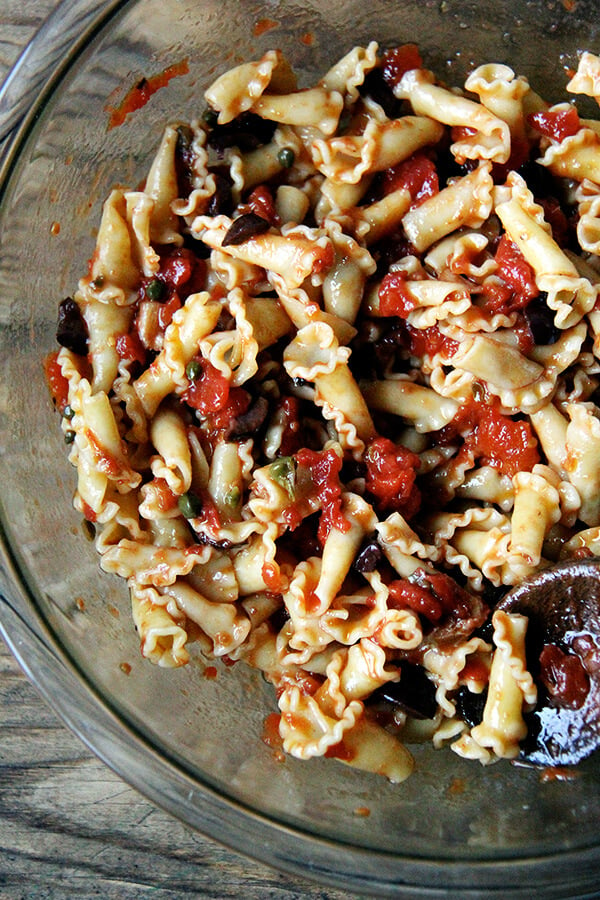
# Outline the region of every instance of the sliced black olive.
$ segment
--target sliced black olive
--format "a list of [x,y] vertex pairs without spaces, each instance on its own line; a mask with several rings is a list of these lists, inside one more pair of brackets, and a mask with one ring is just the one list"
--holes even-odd
[[534,160],[528,160],[519,168],[519,172],[525,180],[529,189],[537,199],[553,195],[556,189],[556,183],[554,177],[547,166],[543,166]]
[[372,695],[373,701],[382,700],[400,707],[402,711],[417,719],[430,719],[434,717],[437,711],[436,690],[434,683],[430,680],[422,666],[402,659],[400,665],[401,679],[397,682],[388,682],[376,690]]
[[381,106],[388,118],[397,118],[401,115],[402,107],[402,102],[396,98],[391,88],[384,78],[381,68],[374,68],[366,76],[363,84],[359,89],[361,96],[367,96],[371,98]]
[[[596,557],[560,563],[546,568],[508,593],[497,607],[507,612],[523,614],[528,617],[526,648],[528,667],[538,687],[538,702],[534,711],[527,715],[528,735],[522,745],[521,759],[536,765],[575,765],[600,747],[600,559]],[[561,690],[557,693],[540,660],[549,654],[564,661]],[[582,694],[582,678],[585,688]]]
[[270,228],[270,223],[266,220],[254,213],[249,213],[241,215],[235,219],[223,238],[222,246],[236,245],[242,243],[250,238],[265,232]]
[[455,698],[456,712],[458,717],[470,727],[474,727],[482,722],[483,717],[483,713],[487,697],[487,690],[477,693],[471,691],[468,687],[463,685],[458,690]]
[[229,147],[236,146],[243,152],[248,152],[270,141],[277,124],[252,113],[244,113],[225,125],[216,125],[210,130],[207,140],[208,145],[219,153],[223,153]]
[[542,293],[540,296],[533,299],[524,309],[524,314],[527,321],[536,345],[549,345],[555,343],[561,335],[561,331],[554,325],[554,313],[548,306],[546,301],[547,295]]
[[217,172],[213,174],[215,185],[215,192],[211,197],[207,209],[207,215],[214,216],[221,214],[226,215],[230,215],[233,210],[234,205],[231,180],[227,177]]
[[87,356],[88,348],[88,329],[79,306],[73,298],[67,296],[59,305],[56,336],[58,343],[78,355]]
[[179,192],[181,196],[186,196],[191,192],[193,184],[193,164],[194,160],[193,145],[193,133],[191,128],[187,125],[182,124],[177,127],[177,132],[175,154],[175,162],[178,186]]
[[368,573],[374,571],[378,566],[383,556],[382,550],[376,538],[372,538],[363,543],[354,561],[354,568],[361,573]]
[[267,399],[262,395],[252,404],[246,412],[234,418],[229,425],[226,435],[227,439],[231,440],[242,439],[247,437],[256,435],[262,427],[269,411],[269,404]]

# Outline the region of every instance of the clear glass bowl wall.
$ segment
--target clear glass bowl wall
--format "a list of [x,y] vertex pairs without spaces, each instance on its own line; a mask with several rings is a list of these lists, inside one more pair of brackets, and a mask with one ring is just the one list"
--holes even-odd
[[[64,60],[13,143],[4,170],[0,216],[0,492],[4,555],[0,615],[3,631],[28,672],[70,725],[128,780],[193,826],[247,852],[247,829],[259,836],[252,854],[267,861],[362,891],[391,892],[401,883],[406,895],[441,896],[453,888],[463,896],[520,896],[536,884],[540,896],[566,897],[595,884],[600,828],[600,758],[585,763],[572,781],[542,781],[536,772],[502,763],[486,770],[449,752],[418,751],[417,772],[400,787],[329,761],[279,762],[261,739],[266,715],[276,708],[270,688],[244,666],[220,667],[216,679],[205,679],[201,660],[179,671],[160,671],[141,659],[123,582],[100,573],[96,554],[71,503],[75,482],[44,380],[42,360],[53,348],[58,301],[73,291],[91,255],[102,202],[115,182],[135,187],[144,176],[165,123],[199,116],[204,106],[203,89],[221,71],[277,45],[285,52],[307,85],[354,44],[419,42],[426,63],[449,81],[458,83],[473,66],[491,60],[509,63],[551,101],[562,99],[566,77],[563,66],[574,66],[579,49],[599,49],[595,3],[578,1],[570,12],[562,2],[499,3],[410,0],[403,2],[237,2],[230,0],[143,0],[121,4],[106,21],[100,14],[109,4],[98,3],[98,23]],[[186,58],[190,73],[173,79],[118,128],[108,128],[108,110],[139,80]],[[261,32],[255,25],[265,18],[278,23],[277,28]],[[368,806],[368,819],[355,814]]]

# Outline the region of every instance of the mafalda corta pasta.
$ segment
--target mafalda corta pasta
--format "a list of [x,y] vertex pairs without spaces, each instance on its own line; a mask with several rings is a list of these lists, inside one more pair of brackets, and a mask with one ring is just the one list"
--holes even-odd
[[[193,121],[168,123],[142,188],[115,188],[106,201],[93,258],[74,295],[60,304],[57,352],[47,362],[48,375],[77,477],[74,505],[94,527],[102,569],[127,580],[143,656],[163,667],[184,666],[192,652],[258,668],[273,686],[283,748],[301,760],[326,755],[400,783],[414,768],[407,744],[424,740],[484,763],[517,757],[528,738],[532,712],[544,704],[577,704],[587,677],[582,660],[561,650],[547,666],[527,656],[528,617],[497,607],[506,591],[555,561],[595,554],[600,546],[600,367],[599,362],[600,124],[580,118],[572,101],[550,105],[507,65],[485,62],[461,86],[445,84],[424,65],[414,44],[383,51],[373,43],[352,49],[314,84],[304,88],[279,50],[226,72],[209,87]],[[599,97],[600,59],[586,52],[566,90]]]

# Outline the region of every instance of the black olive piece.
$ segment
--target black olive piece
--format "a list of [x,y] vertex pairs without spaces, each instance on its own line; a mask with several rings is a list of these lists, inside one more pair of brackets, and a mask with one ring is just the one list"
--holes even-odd
[[386,81],[380,68],[376,68],[367,73],[362,86],[359,87],[359,92],[363,97],[367,96],[371,98],[382,107],[387,117],[392,119],[400,117],[403,105],[402,101],[396,98],[390,86]]
[[388,682],[373,692],[372,697],[374,701],[383,700],[398,706],[406,713],[417,719],[430,719],[434,717],[437,711],[436,690],[435,685],[428,677],[423,667],[417,664],[402,659],[399,665],[401,677],[399,682]]
[[209,132],[207,140],[208,145],[218,153],[222,153],[228,148],[235,146],[242,152],[248,152],[270,141],[276,128],[276,123],[262,118],[254,113],[244,113],[226,124],[213,127]]
[[222,246],[236,245],[242,243],[250,238],[265,232],[270,228],[270,223],[266,220],[254,213],[249,213],[241,215],[235,219],[223,238]]
[[363,462],[350,458],[343,461],[340,477],[341,482],[345,484],[359,478],[365,478],[367,473],[367,465]]
[[467,686],[463,685],[457,691],[455,697],[456,712],[458,717],[470,727],[474,727],[482,722],[483,717],[483,713],[487,697],[487,689],[478,694],[470,690]]
[[538,163],[534,160],[528,160],[519,168],[518,172],[525,180],[529,189],[533,194],[535,198],[542,198],[554,195],[556,191],[556,181],[549,168]]
[[528,736],[522,744],[521,759],[532,764],[547,766],[575,765],[600,747],[600,558],[590,557],[586,559],[568,561],[549,566],[511,590],[496,607],[509,613],[519,613],[528,617],[526,648],[528,667],[535,681],[539,676],[539,658],[544,645],[557,645],[563,652],[577,656],[589,679],[589,689],[584,702],[576,709],[552,703],[543,686],[538,683],[538,705],[528,717]]
[[193,144],[193,132],[189,125],[182,124],[177,127],[176,135],[175,160],[179,193],[184,196],[188,195],[192,189],[193,181],[193,173],[192,169],[194,157],[192,146]]
[[261,396],[252,404],[246,412],[235,417],[228,426],[226,436],[228,440],[240,440],[257,434],[263,426],[269,411],[269,403],[265,396]]
[[275,632],[278,633],[283,629],[289,620],[290,616],[286,607],[283,603],[271,616],[269,620],[270,623]]
[[183,237],[183,247],[192,251],[198,259],[208,259],[210,256],[211,248],[195,235],[188,232],[184,232]]
[[88,348],[88,329],[79,306],[73,298],[67,296],[59,305],[56,337],[58,343],[78,355],[87,356]]
[[214,216],[221,214],[226,215],[230,215],[234,208],[234,204],[231,181],[226,177],[219,173],[213,173],[215,184],[215,192],[211,197],[207,209],[207,215]]
[[361,574],[372,572],[377,568],[383,556],[382,550],[375,537],[363,542],[363,543],[353,563],[354,568]]
[[524,309],[524,314],[536,345],[550,345],[555,343],[561,335],[561,331],[554,325],[554,313],[548,306],[546,300],[548,294],[542,293],[531,301]]

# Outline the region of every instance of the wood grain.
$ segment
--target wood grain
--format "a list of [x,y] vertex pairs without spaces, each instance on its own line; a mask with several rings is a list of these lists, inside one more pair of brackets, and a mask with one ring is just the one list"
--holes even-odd
[[[89,900],[131,900],[151,896],[153,900],[173,900],[180,897],[214,898],[218,900],[340,900],[348,894],[319,887],[310,882],[284,875],[247,860],[192,832],[131,789],[98,760],[62,724],[25,678],[11,654],[0,640],[0,900]],[[57,0],[0,0],[0,82],[55,4]]]
[[188,829],[127,786],[102,763],[93,757],[76,737],[66,730],[21,672],[14,658],[0,641],[0,897],[46,900],[101,898],[105,900],[131,900],[151,894],[153,900],[169,900],[184,896],[225,900],[275,898],[279,900],[338,900],[349,895],[281,874],[236,855]]

